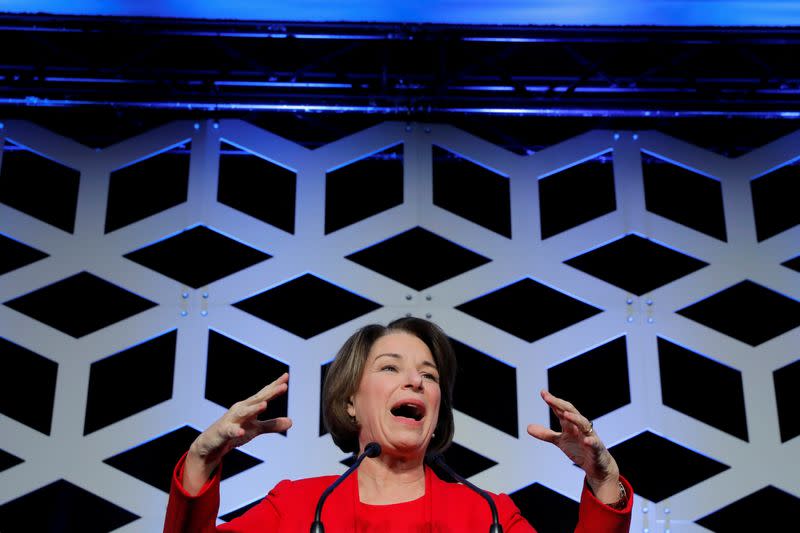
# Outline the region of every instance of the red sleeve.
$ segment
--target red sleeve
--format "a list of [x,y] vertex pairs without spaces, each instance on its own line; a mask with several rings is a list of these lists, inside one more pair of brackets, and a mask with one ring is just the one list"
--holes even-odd
[[628,533],[630,528],[632,506],[633,502],[633,490],[629,482],[625,478],[620,477],[628,496],[627,506],[623,509],[616,510],[600,502],[591,492],[585,482],[582,493],[579,509],[579,519],[574,533]]
[[536,533],[535,530],[527,520],[522,515],[519,509],[510,497],[506,494],[500,494],[494,497],[498,512],[498,518],[502,526],[504,533]]
[[190,495],[184,488],[182,484],[183,471],[186,453],[177,463],[173,473],[163,532],[168,533],[208,533],[218,531],[215,525],[219,507],[219,488],[221,467],[217,468],[214,474],[195,496]]
[[192,496],[183,488],[182,481],[186,453],[174,468],[163,533],[230,533],[265,532],[277,530],[281,517],[275,502],[280,500],[285,488],[290,485],[290,481],[282,481],[271,491],[268,497],[239,517],[216,528],[216,521],[219,510],[219,493],[221,465],[196,495]]
[[292,483],[286,479],[276,485],[264,499],[241,516],[217,528],[219,532],[236,533],[265,533],[277,531],[281,522],[281,509],[286,503],[286,496]]
[[[578,523],[574,533],[628,533],[630,528],[631,515],[633,499],[633,490],[629,482],[625,478],[620,477],[628,495],[627,505],[624,509],[616,510],[604,504],[593,495],[585,481],[581,497]],[[512,499],[507,494],[499,494],[494,497],[498,510],[499,519],[505,533],[537,533],[532,525],[525,519]]]

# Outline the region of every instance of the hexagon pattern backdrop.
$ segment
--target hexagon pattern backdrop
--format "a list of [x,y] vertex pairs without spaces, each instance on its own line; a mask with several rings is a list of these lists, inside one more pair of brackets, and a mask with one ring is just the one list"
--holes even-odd
[[41,531],[160,532],[172,466],[194,437],[233,404],[289,369],[292,383],[287,398],[270,405],[270,414],[289,413],[295,424],[287,433],[263,436],[233,453],[225,462],[220,520],[229,520],[257,502],[280,480],[343,471],[347,459],[324,432],[319,413],[321,380],[335,351],[357,327],[409,314],[432,318],[454,339],[460,367],[455,396],[457,434],[447,460],[481,487],[509,493],[540,531],[572,531],[583,475],[557,450],[526,435],[528,422],[554,423],[537,393],[543,387],[572,400],[593,422],[638,492],[631,531],[775,531],[800,513],[800,215],[800,131],[736,158],[724,157],[654,131],[591,131],[529,155],[518,155],[448,125],[387,122],[311,150],[245,122],[227,119],[220,122],[175,122],[98,151],[21,120],[3,124],[0,158],[0,359],[4,381],[0,394],[0,530],[32,531],[29,520],[44,521]]

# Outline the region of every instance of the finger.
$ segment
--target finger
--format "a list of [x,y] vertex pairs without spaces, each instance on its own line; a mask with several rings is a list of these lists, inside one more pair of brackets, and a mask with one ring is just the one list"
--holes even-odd
[[226,440],[230,440],[239,438],[243,436],[246,432],[244,428],[236,424],[226,424],[222,431],[223,435]]
[[591,434],[593,430],[593,425],[591,421],[582,415],[572,403],[552,395],[549,391],[543,390],[542,397],[548,404],[558,418],[563,430],[586,435]]
[[553,413],[559,420],[561,423],[563,416],[564,410],[554,403],[552,398],[555,398],[548,392],[543,389],[540,393],[543,399]]
[[254,395],[248,399],[248,403],[257,403],[263,401],[269,401],[275,397],[285,393],[288,389],[289,373],[285,373],[271,383],[267,385]]
[[259,422],[259,431],[262,433],[267,433],[282,432],[288,430],[293,424],[291,419],[287,417],[280,417]]
[[563,418],[576,427],[579,432],[587,436],[593,434],[593,423],[579,413],[568,411],[563,412]]
[[542,390],[541,393],[543,400],[552,408],[556,411],[569,411],[578,412],[574,405],[567,401],[557,397],[553,395],[547,390]]
[[238,421],[244,420],[255,417],[260,413],[266,410],[268,402],[264,401],[260,401],[262,402],[251,404],[243,404],[235,410],[234,415]]
[[551,443],[555,443],[559,437],[560,433],[554,431],[542,425],[538,424],[529,424],[527,427],[527,432],[533,437],[543,441]]
[[573,434],[577,432],[577,428],[563,415],[566,411],[554,402],[555,397],[546,390],[541,390],[540,394],[558,420],[561,430]]

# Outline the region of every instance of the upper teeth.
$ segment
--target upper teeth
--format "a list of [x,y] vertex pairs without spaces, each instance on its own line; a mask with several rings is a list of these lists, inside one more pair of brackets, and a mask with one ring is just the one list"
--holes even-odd
[[405,404],[401,404],[396,407],[393,411],[404,410],[408,410],[410,413],[412,418],[419,419],[421,418],[422,411],[421,407],[415,404],[407,403]]

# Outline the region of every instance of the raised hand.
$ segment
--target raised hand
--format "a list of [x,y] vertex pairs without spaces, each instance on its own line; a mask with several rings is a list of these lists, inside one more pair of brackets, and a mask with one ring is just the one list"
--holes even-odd
[[243,445],[261,434],[285,431],[291,427],[292,421],[287,416],[266,420],[258,420],[258,415],[264,411],[271,400],[285,393],[288,389],[289,373],[284,374],[252,396],[235,404],[220,418],[199,435],[191,445],[184,467],[183,486],[191,494],[195,494],[199,491],[228,452],[234,448]]
[[593,424],[586,418],[569,402],[554,396],[543,389],[541,395],[558,419],[561,427],[560,433],[540,424],[530,424],[527,428],[528,433],[535,438],[554,444],[560,449],[577,465],[586,472],[587,482],[597,497],[605,503],[613,503],[619,499],[619,467],[593,428]]

